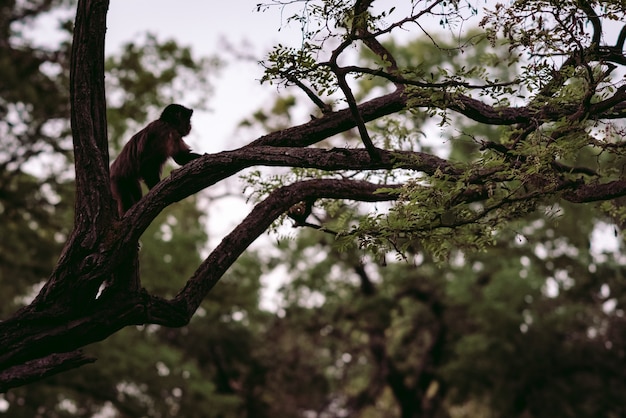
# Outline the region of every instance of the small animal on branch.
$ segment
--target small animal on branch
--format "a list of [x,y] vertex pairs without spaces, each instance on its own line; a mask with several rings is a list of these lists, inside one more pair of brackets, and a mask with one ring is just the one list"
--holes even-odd
[[293,227],[308,227],[322,231],[336,236],[337,233],[322,226],[310,223],[306,219],[312,214],[312,210],[315,200],[311,198],[300,202],[292,206],[287,212],[287,216],[291,218],[295,222]]
[[295,226],[302,226],[306,225],[306,221],[308,217],[312,212],[312,207],[315,201],[314,199],[310,199],[305,201],[302,201],[294,205],[288,210],[287,214],[291,219],[295,221]]
[[159,182],[162,168],[168,158],[172,157],[177,164],[183,165],[199,157],[199,154],[191,152],[190,147],[184,142],[183,137],[189,134],[191,127],[191,118],[193,110],[178,104],[170,104],[163,111],[158,119],[150,123],[140,131],[135,134],[124,147],[110,168],[111,191],[118,206],[118,212],[120,217],[131,207],[141,199],[142,195],[140,180],[144,181],[150,190]]

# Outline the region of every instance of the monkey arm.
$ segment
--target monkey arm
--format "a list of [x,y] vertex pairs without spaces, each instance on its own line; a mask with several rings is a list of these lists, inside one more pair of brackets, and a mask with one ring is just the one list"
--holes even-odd
[[155,170],[151,171],[145,171],[142,175],[142,177],[148,188],[151,189],[158,183],[160,182],[160,175],[158,170]]
[[[154,168],[151,163],[150,165],[144,164],[144,168],[141,172],[141,176],[149,189],[152,189],[156,184],[160,182],[160,174],[161,164],[159,164]],[[175,162],[181,166],[201,156],[200,154],[194,153],[188,151],[182,151],[172,156]]]
[[176,163],[182,166],[195,159],[200,157],[202,155],[195,153],[194,153],[188,150],[184,151],[182,151],[172,156],[172,157]]

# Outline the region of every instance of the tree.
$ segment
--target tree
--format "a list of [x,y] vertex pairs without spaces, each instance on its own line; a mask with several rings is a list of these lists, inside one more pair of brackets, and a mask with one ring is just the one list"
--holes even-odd
[[[545,417],[556,416],[623,416],[623,407],[618,395],[624,392],[622,362],[623,311],[617,298],[622,294],[624,267],[612,251],[602,254],[590,242],[594,229],[607,216],[591,206],[562,202],[558,205],[559,217],[533,212],[511,223],[498,234],[493,245],[480,252],[453,249],[450,263],[439,263],[426,252],[404,253],[414,262],[370,260],[359,251],[337,251],[329,234],[301,233],[294,239],[280,239],[280,273],[286,268],[291,278],[281,289],[279,307],[284,316],[273,321],[269,332],[272,348],[271,376],[258,391],[278,399],[272,415],[299,416],[303,415],[367,417],[372,416],[433,417],[500,416]],[[426,73],[442,66],[457,68],[474,65],[486,51],[478,43],[471,58],[455,51],[439,55],[432,40],[417,40],[402,46],[386,44],[400,63],[419,62]],[[465,134],[496,141],[500,133],[491,127],[455,119],[452,129],[442,130],[443,142],[451,144],[445,152],[462,163],[476,144],[457,135],[460,125]],[[269,114],[255,114],[255,120],[267,127],[290,120],[294,99],[281,99]],[[317,210],[309,220],[336,230],[338,221]],[[341,222],[358,222],[360,214],[341,208]],[[366,94],[381,83],[363,80],[357,95]],[[439,48],[450,49],[448,41],[434,37]],[[507,48],[492,51],[506,57]],[[485,66],[493,76],[495,70]]]
[[[397,29],[422,28],[421,21],[436,17],[444,27],[454,27],[477,12],[469,2],[435,0],[410,7],[407,15],[395,18],[396,9],[376,11],[374,1],[338,2],[305,2],[302,13],[293,17],[304,22],[304,42],[299,50],[278,46],[268,57],[265,80],[299,87],[320,109],[311,121],[264,135],[237,150],[205,156],[174,172],[155,187],[121,219],[117,219],[109,189],[103,43],[108,0],[80,0],[77,7],[71,56],[70,89],[72,133],[76,176],[74,225],[54,270],[35,299],[0,324],[0,379],[3,391],[95,360],[83,355],[79,348],[107,337],[130,325],[151,324],[175,327],[185,326],[220,278],[253,241],[298,202],[330,201],[395,202],[386,213],[373,213],[358,224],[339,231],[338,242],[345,247],[355,243],[379,255],[391,248],[400,252],[427,251],[444,258],[455,248],[486,248],[515,219],[563,202],[582,204],[604,202],[599,208],[621,226],[625,215],[618,199],[626,195],[626,180],[623,176],[624,132],[618,124],[625,115],[626,84],[615,75],[626,62],[623,52],[626,28],[622,28],[616,40],[608,44],[605,29],[611,21],[623,21],[626,11],[621,2],[575,1],[558,2],[520,1],[508,7],[497,5],[480,21],[485,32],[473,41],[507,42],[512,55],[500,65],[520,65],[521,75],[513,79],[495,80],[479,66],[426,73],[419,67],[402,67],[379,39]],[[250,213],[199,266],[174,297],[166,299],[144,290],[139,276],[137,243],[141,235],[165,207],[253,166],[278,166],[305,169],[275,181],[256,181],[258,202]],[[417,127],[399,117],[410,113],[445,124],[454,122],[453,114],[502,128],[499,140],[474,139],[477,145],[465,162],[446,159],[420,148]],[[368,100],[357,100],[350,85],[353,77],[376,77],[388,82],[387,90]],[[321,148],[313,146],[355,127],[364,148]],[[367,47],[378,59],[377,67],[343,65],[353,45]],[[458,49],[471,53],[473,44],[459,44]],[[346,109],[336,110],[337,102],[345,102]]]
[[[56,51],[29,38],[29,30],[44,15],[63,16],[63,5],[57,2],[41,1],[6,8],[3,14],[0,48],[0,72],[3,76],[0,128],[3,132],[0,161],[0,212],[2,217],[0,251],[0,293],[4,294],[3,318],[33,297],[54,265],[72,224],[74,182],[71,178],[71,133],[69,129],[69,101],[67,88],[70,42],[61,40]],[[193,350],[188,346],[178,349],[168,342],[173,337],[151,334],[149,327],[139,331],[133,327],[102,344],[91,345],[86,353],[101,360],[97,365],[12,391],[2,398],[1,414],[14,417],[31,417],[36,415],[89,416],[102,409],[145,415],[152,409],[165,411],[173,407],[186,416],[192,416],[200,402],[206,401],[216,413],[233,408],[233,401],[208,390],[196,391],[192,402],[161,388],[169,384],[186,394],[193,393],[201,374],[192,362],[181,363],[190,376],[181,380],[180,360]],[[109,100],[107,111],[111,149],[115,149],[129,133],[166,104],[179,100],[180,89],[158,89],[162,85],[191,83],[199,89],[197,97],[205,101],[211,92],[206,75],[216,75],[216,59],[194,58],[189,48],[149,35],[124,46],[120,53],[107,57],[106,70],[107,90],[116,100]],[[205,217],[195,209],[197,199],[187,199],[161,213],[142,237],[142,273],[147,288],[163,296],[175,294],[180,283],[172,282],[170,271],[190,275],[199,261],[198,249],[206,244]],[[120,381],[126,382],[125,389],[142,387],[148,397],[127,392],[120,398]],[[58,34],[71,40],[71,26],[60,20]],[[221,290],[211,295],[229,302]],[[196,109],[202,106],[185,98]],[[208,297],[204,305],[216,303]],[[135,373],[123,373],[131,366]],[[129,127],[131,118],[137,125]]]

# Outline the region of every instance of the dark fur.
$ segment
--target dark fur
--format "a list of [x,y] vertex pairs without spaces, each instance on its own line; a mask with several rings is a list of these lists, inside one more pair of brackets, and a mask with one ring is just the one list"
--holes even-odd
[[191,127],[190,120],[193,110],[177,104],[170,104],[164,110],[159,119],[152,122],[143,129],[134,135],[124,147],[110,168],[111,191],[118,205],[118,211],[120,216],[141,199],[142,195],[140,180],[141,178],[151,190],[160,180],[162,167],[168,158],[172,157],[177,164],[183,165],[201,155],[191,152],[189,146],[181,139],[190,133]]
[[307,218],[312,214],[312,209],[316,199],[310,198],[293,205],[287,212],[287,214],[291,219],[295,221],[293,227],[308,227],[316,229],[330,234],[335,236],[339,235],[336,232],[325,227],[307,222]]
[[296,224],[293,226],[300,226],[305,225],[307,219],[312,212],[312,208],[315,200],[310,199],[305,201],[302,201],[294,205],[288,210],[287,214],[290,218],[294,220]]

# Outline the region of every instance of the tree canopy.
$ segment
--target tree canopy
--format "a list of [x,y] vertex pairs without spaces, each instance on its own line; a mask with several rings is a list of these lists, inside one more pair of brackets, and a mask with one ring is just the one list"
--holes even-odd
[[[80,349],[132,325],[154,324],[173,328],[186,326],[228,270],[256,238],[291,215],[298,226],[312,225],[292,213],[294,205],[313,206],[319,234],[332,241],[338,258],[359,277],[359,289],[323,287],[312,276],[294,284],[291,312],[302,309],[297,293],[321,291],[332,308],[312,327],[308,314],[288,318],[310,324],[312,344],[324,332],[337,336],[337,353],[358,352],[359,332],[368,337],[373,371],[383,372],[404,416],[418,416],[412,409],[418,400],[425,410],[443,401],[437,387],[452,377],[468,373],[468,364],[475,361],[478,384],[457,385],[452,393],[460,399],[495,389],[488,376],[507,376],[509,369],[494,370],[480,361],[491,343],[494,355],[524,361],[524,345],[519,323],[543,325],[551,320],[523,307],[529,297],[539,299],[544,275],[576,274],[598,294],[606,293],[597,277],[599,264],[580,252],[566,260],[559,251],[586,247],[595,221],[602,219],[623,229],[626,212],[622,204],[626,190],[624,172],[626,96],[624,43],[626,39],[626,6],[620,1],[518,1],[481,10],[472,2],[444,0],[408,2],[401,7],[380,8],[375,1],[343,1],[295,2],[300,7],[291,19],[302,24],[304,41],[299,49],[278,45],[267,57],[264,81],[298,89],[315,108],[308,122],[276,129],[235,150],[206,155],[171,173],[118,220],[109,187],[109,142],[124,129],[112,111],[107,122],[104,46],[108,0],[78,1],[71,45],[53,57],[70,58],[69,95],[62,80],[48,80],[25,48],[5,46],[13,65],[25,64],[9,78],[31,73],[44,79],[36,85],[70,101],[68,110],[2,94],[7,121],[21,105],[43,112],[38,119],[21,121],[44,145],[25,148],[37,153],[58,152],[73,159],[75,169],[73,226],[44,257],[61,256],[39,292],[0,323],[0,386],[4,391],[94,361]],[[145,285],[139,266],[138,241],[166,207],[251,168],[245,175],[256,203],[248,216],[184,277],[175,278],[180,287],[163,293]],[[366,251],[382,264],[388,252],[428,261],[428,268],[418,273],[391,273],[386,294],[377,289],[355,252]],[[554,366],[554,379],[566,379],[580,356],[593,352],[592,345],[571,346],[554,337],[549,327],[534,326],[531,332],[564,356]],[[386,400],[383,386],[358,384],[362,376],[350,376],[349,359],[344,356],[344,381],[354,380],[345,396],[351,409],[362,410],[373,399]],[[545,231],[535,223],[554,218],[584,221],[543,253],[527,244]],[[24,158],[18,141],[1,168],[14,194],[27,193],[40,183],[27,174],[7,176]],[[491,400],[512,406],[504,411],[514,414],[539,409],[541,396],[522,398],[518,386]],[[45,127],[48,120],[65,117],[71,115],[72,154]],[[576,332],[568,338],[584,340],[586,318],[604,318],[602,303],[571,316]],[[386,38],[397,31],[428,38],[430,48],[403,49]],[[481,258],[476,251],[492,248],[520,253],[501,263]],[[293,363],[315,372],[330,366],[321,353],[313,353],[309,364]],[[520,378],[520,385],[547,385],[546,379],[534,368]],[[20,246],[38,238],[38,227],[6,231],[20,236]],[[290,346],[281,324],[267,330],[286,351]],[[508,312],[498,299],[518,290],[517,308]],[[510,333],[508,344],[495,344],[490,333],[491,326]],[[325,329],[336,317],[360,320],[345,329]],[[434,33],[433,20],[455,37],[453,42],[442,42]],[[293,250],[292,270],[299,271],[306,249]],[[477,289],[489,289],[487,304],[472,305]],[[436,129],[452,129],[442,153]],[[268,178],[260,167],[283,167],[292,169]],[[329,384],[321,378],[312,381],[321,398]],[[454,350],[459,359],[430,374]],[[43,204],[34,222],[52,222]],[[10,6],[9,21],[31,9]],[[428,51],[453,58],[436,62],[423,55]],[[438,277],[442,262],[453,267],[448,277]],[[129,101],[126,109],[141,116],[143,107]],[[509,273],[518,278],[525,275],[533,280],[494,280]],[[288,7],[292,2],[276,2],[258,7]],[[461,317],[475,332],[463,335]],[[422,374],[406,380],[417,363]],[[72,200],[66,189],[60,200],[65,206]],[[3,217],[20,215],[3,205]],[[544,310],[562,301],[545,299]],[[478,27],[462,32],[474,18]],[[585,297],[573,293],[562,296],[574,300]],[[358,142],[345,146],[345,134]],[[442,343],[461,343],[440,351]],[[365,51],[363,56],[354,55],[354,46]],[[199,224],[184,225],[189,234]],[[264,353],[255,358],[264,368]],[[12,25],[3,23],[6,38]],[[29,263],[21,254],[16,263]],[[192,210],[179,216],[198,216]],[[386,202],[365,206],[358,202]]]

